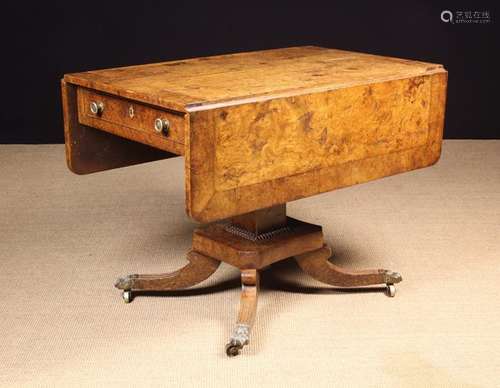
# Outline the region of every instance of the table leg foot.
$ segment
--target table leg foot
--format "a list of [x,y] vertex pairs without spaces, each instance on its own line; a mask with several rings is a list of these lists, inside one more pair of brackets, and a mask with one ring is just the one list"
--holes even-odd
[[387,289],[387,295],[390,297],[394,297],[396,294],[396,288],[394,284],[388,284],[386,285]]
[[172,273],[156,274],[138,274],[128,275],[117,280],[115,287],[124,291],[123,296],[124,301],[128,303],[132,301],[133,297],[132,291],[163,291],[180,289],[190,287],[197,284],[206,279],[216,271],[220,264],[220,261],[201,254],[195,251],[190,251],[187,255],[188,264],[182,268]]
[[256,315],[259,284],[259,275],[258,271],[254,269],[242,270],[241,276],[242,288],[240,299],[240,304],[237,323],[229,342],[226,346],[226,354],[230,357],[237,356],[242,348],[249,343],[250,334]]
[[131,303],[133,299],[133,295],[131,290],[126,290],[122,292],[122,297],[125,303]]
[[250,327],[244,324],[237,324],[230,338],[230,342],[226,346],[226,354],[231,357],[238,355],[240,350],[249,343]]
[[402,281],[402,277],[399,273],[384,269],[355,271],[347,271],[333,264],[328,260],[331,256],[331,249],[325,244],[323,247],[317,250],[296,256],[295,259],[302,270],[315,279],[327,284],[342,287],[353,287],[382,284],[386,284],[388,293],[391,297],[395,295],[395,288],[394,284]]

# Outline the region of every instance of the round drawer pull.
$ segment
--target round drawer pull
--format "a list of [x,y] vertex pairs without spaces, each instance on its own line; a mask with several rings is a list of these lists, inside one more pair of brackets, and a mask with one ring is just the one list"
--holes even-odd
[[154,123],[154,127],[156,132],[160,133],[164,133],[166,134],[168,132],[170,125],[169,121],[166,119],[161,118],[157,118]]
[[93,114],[98,115],[99,115],[103,112],[104,108],[104,104],[101,102],[96,102],[94,101],[90,103],[90,110]]

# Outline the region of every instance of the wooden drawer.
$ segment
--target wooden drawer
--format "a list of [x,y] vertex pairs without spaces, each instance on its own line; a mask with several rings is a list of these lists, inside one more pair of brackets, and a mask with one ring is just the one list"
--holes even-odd
[[[126,99],[101,93],[88,89],[79,87],[77,91],[78,107],[78,119],[81,124],[96,128],[126,138],[136,141],[167,151],[180,155],[184,155],[185,118],[184,114],[158,109],[151,106]],[[166,120],[169,129],[158,132],[154,122],[158,119]],[[99,109],[98,113],[92,112],[91,104],[98,103]]]

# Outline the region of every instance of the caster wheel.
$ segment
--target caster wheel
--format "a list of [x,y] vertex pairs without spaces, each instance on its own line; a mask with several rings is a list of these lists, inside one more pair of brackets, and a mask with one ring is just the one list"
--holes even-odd
[[123,292],[122,296],[125,303],[129,303],[133,300],[132,291],[128,290],[129,291],[123,291]]
[[390,297],[394,297],[396,293],[396,288],[394,284],[387,284],[387,295]]
[[227,356],[232,357],[239,355],[239,353],[242,348],[242,346],[231,342],[226,345],[226,352]]

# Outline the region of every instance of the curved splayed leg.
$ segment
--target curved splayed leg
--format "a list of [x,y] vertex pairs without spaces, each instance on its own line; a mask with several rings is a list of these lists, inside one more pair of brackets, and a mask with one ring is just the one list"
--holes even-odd
[[335,286],[344,287],[353,287],[382,284],[386,284],[393,291],[391,297],[395,293],[394,284],[402,281],[402,277],[399,273],[383,269],[355,271],[351,271],[345,270],[333,264],[328,260],[332,253],[330,248],[325,244],[323,247],[317,250],[296,256],[295,259],[302,270],[312,277],[321,282]]
[[126,302],[131,302],[131,291],[159,291],[174,290],[186,288],[193,286],[206,279],[216,271],[220,264],[220,261],[201,254],[195,251],[190,251],[187,255],[188,263],[182,268],[174,272],[161,274],[138,274],[128,275],[122,278],[119,278],[115,284],[116,288],[124,290],[124,298]]

